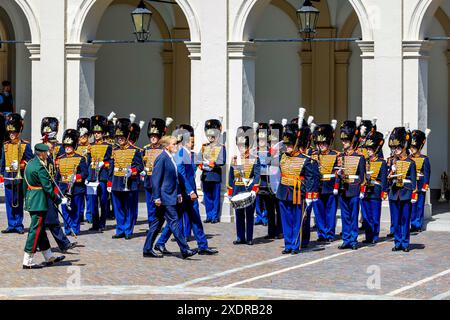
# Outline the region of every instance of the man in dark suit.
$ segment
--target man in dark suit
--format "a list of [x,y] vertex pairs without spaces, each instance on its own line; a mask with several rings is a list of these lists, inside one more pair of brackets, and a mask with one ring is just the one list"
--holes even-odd
[[[152,249],[157,235],[161,230],[165,218],[180,248],[183,259],[185,259],[196,254],[198,250],[191,250],[188,245],[181,231],[177,209],[177,204],[182,203],[182,198],[179,181],[179,175],[176,163],[174,159],[174,155],[177,150],[177,138],[172,136],[166,136],[161,139],[161,144],[165,150],[159,155],[155,161],[152,177],[152,194],[156,206],[163,210],[157,210],[156,218],[151,221],[149,225],[149,229],[143,251],[143,256],[159,258],[163,256]],[[161,213],[165,213],[163,217]]]

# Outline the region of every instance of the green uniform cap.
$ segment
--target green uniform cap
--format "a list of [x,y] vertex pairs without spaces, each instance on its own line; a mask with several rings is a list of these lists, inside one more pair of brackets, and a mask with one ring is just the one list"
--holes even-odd
[[34,151],[41,152],[47,152],[49,150],[49,146],[45,144],[41,143],[37,143],[39,144],[36,144],[34,149],[36,150]]

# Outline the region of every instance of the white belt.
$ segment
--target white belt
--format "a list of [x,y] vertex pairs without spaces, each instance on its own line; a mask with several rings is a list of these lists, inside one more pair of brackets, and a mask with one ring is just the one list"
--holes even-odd
[[359,175],[350,175],[349,174],[348,179],[359,179]]
[[380,185],[382,184],[374,180],[371,180],[370,183],[372,185]]
[[323,173],[322,178],[334,178],[335,176],[335,174],[324,174]]
[[[403,183],[412,183],[412,181],[408,179],[403,179]],[[395,179],[396,181],[398,180],[396,179]]]

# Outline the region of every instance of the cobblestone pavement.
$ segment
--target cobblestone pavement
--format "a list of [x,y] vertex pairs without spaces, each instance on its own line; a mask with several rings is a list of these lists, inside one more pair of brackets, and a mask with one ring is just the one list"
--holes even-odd
[[[187,260],[182,260],[175,241],[168,241],[167,248],[175,254],[159,259],[143,259],[142,252],[147,227],[145,207],[141,204],[140,215],[133,239],[127,241],[123,239],[113,240],[115,221],[108,221],[108,230],[103,233],[88,234],[89,224],[82,224],[82,233],[77,239],[79,246],[66,255],[66,260],[59,265],[37,270],[22,270],[21,266],[26,235],[0,234],[0,299],[120,299],[405,299],[450,299],[450,232],[425,232],[412,236],[412,250],[408,253],[390,251],[394,243],[389,239],[384,239],[375,246],[362,246],[358,251],[338,250],[339,240],[323,248],[314,242],[299,255],[281,255],[283,240],[265,240],[266,227],[255,226],[255,244],[251,246],[246,245],[234,246],[235,228],[234,223],[205,224],[210,246],[218,249],[220,253],[215,256],[195,256]],[[0,230],[6,227],[5,205],[0,205]],[[196,247],[195,241],[189,241],[190,247]],[[29,222],[29,217],[26,213],[25,227]],[[42,262],[42,256],[38,254],[38,262]],[[52,245],[56,245],[49,234]],[[317,238],[313,231],[312,240]],[[382,235],[388,233],[383,229]]]

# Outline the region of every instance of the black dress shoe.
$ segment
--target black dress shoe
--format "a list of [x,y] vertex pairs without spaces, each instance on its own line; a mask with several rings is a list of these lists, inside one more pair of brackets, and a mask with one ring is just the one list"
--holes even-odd
[[249,245],[253,245],[254,243],[252,239],[251,241],[247,241],[246,244]]
[[271,236],[267,235],[263,237],[265,238],[263,239],[270,240],[270,239],[274,239],[276,238]]
[[276,239],[283,239],[284,237],[284,235],[282,234],[278,235],[277,234]]
[[118,235],[116,234],[112,236],[112,239],[118,239],[123,238],[126,236],[124,234],[120,234]]
[[282,252],[282,254],[288,254],[292,252],[292,250],[290,249],[284,249]]
[[365,239],[367,240],[363,240],[362,243],[367,244],[375,244],[375,241],[373,240],[369,240]]
[[211,223],[214,224],[221,222],[218,220],[212,220]]
[[131,235],[125,235],[125,240],[131,240],[133,236]]
[[358,245],[356,244],[355,244],[351,246],[352,251],[353,250],[357,250],[358,249]]
[[10,233],[14,233],[15,231],[12,229],[4,229],[6,230],[2,230],[1,233],[6,234]]
[[60,251],[63,252],[67,252],[67,251],[72,249],[77,246],[77,242],[71,242],[67,247]]
[[238,240],[233,241],[233,244],[236,245],[246,244],[246,242],[244,241]]
[[161,254],[165,254],[170,255],[173,253],[169,251],[168,251],[165,246],[159,245],[155,245],[154,248],[154,250],[156,250],[160,252]]
[[187,259],[189,257],[193,256],[198,253],[197,249],[191,250],[189,248],[189,250],[182,252],[182,257],[183,259]]
[[163,258],[163,255],[155,252],[156,251],[151,250],[147,252],[143,252],[143,257],[146,258]]
[[390,238],[394,237],[394,234],[392,233],[388,233],[390,234],[386,234],[388,235],[385,237]]
[[24,230],[22,229],[18,230],[15,232],[19,234],[24,234]]
[[208,249],[199,250],[198,253],[200,255],[214,255],[218,253],[218,250],[207,248]]
[[293,255],[301,253],[300,252],[300,250],[296,249],[297,250],[292,250],[291,253]]
[[63,255],[61,256],[59,256],[54,259],[54,260],[47,262],[45,262],[46,267],[47,266],[50,266],[60,262],[64,260],[65,258],[65,256]]
[[351,248],[351,246],[346,244],[342,244],[338,246],[338,249],[344,250],[342,249],[347,249]]
[[404,248],[403,247],[403,252],[409,252],[410,251],[408,247]]
[[28,265],[30,266],[24,265],[23,264],[23,269],[42,269],[43,267],[43,266],[39,264],[40,265],[36,264],[32,264],[34,265]]
[[327,242],[327,239],[320,237],[317,239],[317,242]]
[[393,246],[392,251],[398,251],[403,250],[399,247],[394,247]]
[[255,227],[257,225],[263,225],[263,222],[261,221],[256,222],[254,223]]
[[212,221],[210,219],[206,219],[202,222],[205,223],[209,223]]

